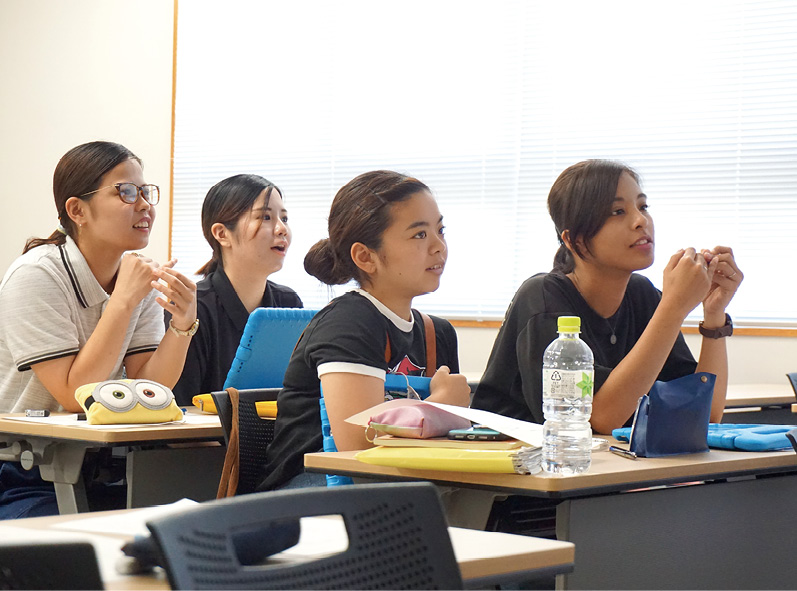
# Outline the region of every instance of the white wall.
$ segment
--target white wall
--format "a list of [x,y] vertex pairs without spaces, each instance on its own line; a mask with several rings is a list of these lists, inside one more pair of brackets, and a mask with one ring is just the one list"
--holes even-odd
[[161,261],[168,256],[168,216],[170,193],[171,102],[172,90],[173,2],[163,0],[0,0],[0,195],[4,211],[0,218],[0,268],[4,270],[21,251],[26,239],[31,236],[48,237],[58,224],[52,193],[52,175],[59,158],[72,147],[91,140],[114,140],[128,147],[143,160],[146,181],[160,185],[164,204],[159,206],[148,254]]
[[[162,198],[148,253],[159,261],[168,259],[168,226],[170,195],[170,165],[173,38],[173,1],[161,0],[0,0],[0,197],[4,208],[0,220],[0,269],[5,269],[21,250],[28,236],[48,236],[58,225],[51,190],[52,173],[59,158],[72,147],[91,140],[102,139],[123,143],[144,160],[146,181],[161,185]],[[785,372],[797,370],[797,338],[733,337],[729,342],[732,383],[783,382]],[[498,329],[458,328],[462,372],[481,376]],[[691,335],[686,339],[696,352],[700,338]]]
[[[797,370],[797,339],[789,337],[764,337],[735,335],[728,340],[729,364],[729,382],[738,384],[753,383],[786,383],[785,373]],[[458,328],[457,332],[459,340],[461,372],[476,380],[483,372],[498,329],[476,328]],[[701,337],[697,335],[686,335],[686,341],[695,356],[699,356]]]

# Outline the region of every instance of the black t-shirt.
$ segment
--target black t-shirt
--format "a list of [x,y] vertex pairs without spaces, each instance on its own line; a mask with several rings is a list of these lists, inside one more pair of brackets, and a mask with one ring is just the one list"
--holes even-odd
[[[200,323],[197,333],[192,337],[181,377],[173,389],[177,403],[182,406],[192,405],[192,397],[198,394],[221,390],[241,339],[249,314],[234,289],[223,269],[219,267],[197,284],[197,313]],[[303,308],[303,304],[296,292],[287,287],[268,281],[260,305],[266,307]],[[165,321],[168,328],[171,315],[166,312]]]
[[[557,336],[557,318],[562,315],[579,316],[581,320],[581,339],[585,341],[594,354],[595,396],[599,396],[601,387],[611,372],[635,345],[647,326],[661,299],[661,294],[645,276],[632,274],[623,300],[616,314],[608,319],[602,317],[589,306],[570,280],[564,274],[555,271],[530,277],[519,289],[511,303],[494,345],[484,374],[475,393],[472,406],[519,419],[540,423],[544,421],[542,409],[542,366],[544,350]],[[697,364],[680,333],[657,379],[667,381],[695,372]],[[611,343],[612,334],[616,335],[616,344]]]
[[[419,312],[413,310],[413,323],[408,333],[402,330],[368,298],[356,292],[349,292],[331,302],[314,317],[300,339],[289,363],[278,399],[278,411],[273,442],[269,445],[265,479],[258,489],[265,490],[276,488],[303,471],[303,455],[322,450],[322,441],[319,401],[320,395],[319,365],[323,372],[335,370],[335,364],[346,364],[349,372],[378,376],[388,373],[402,373],[408,375],[426,375],[426,351],[423,322]],[[459,373],[456,334],[451,324],[442,319],[432,316],[435,328],[437,368],[446,364],[452,373]],[[389,363],[384,362],[388,333],[390,339],[391,357]]]

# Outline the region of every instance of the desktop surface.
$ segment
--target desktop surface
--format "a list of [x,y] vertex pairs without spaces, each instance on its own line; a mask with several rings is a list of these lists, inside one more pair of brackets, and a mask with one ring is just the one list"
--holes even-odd
[[0,434],[20,435],[109,444],[151,441],[158,441],[223,438],[223,431],[217,416],[197,412],[189,408],[186,414],[191,417],[200,417],[198,422],[170,423],[135,426],[120,425],[116,426],[106,425],[99,428],[89,425],[84,421],[74,420],[74,424],[64,423],[68,418],[75,417],[74,413],[52,413],[50,417],[59,421],[43,419],[36,421],[12,419],[8,417],[24,417],[24,413],[0,413]]
[[[0,522],[0,538],[19,541],[86,540],[94,545],[106,589],[169,589],[169,584],[162,570],[140,575],[127,575],[118,573],[114,564],[122,555],[120,547],[136,533],[145,532],[143,523],[153,511],[158,511],[162,508],[98,512],[89,514],[52,516]],[[456,558],[466,586],[494,585],[498,582],[525,576],[533,576],[535,572],[551,574],[569,572],[574,565],[574,547],[572,543],[494,532],[487,532],[450,527],[449,531]],[[314,517],[305,522],[311,528],[330,518]],[[303,556],[302,551],[298,548],[289,555]],[[339,545],[340,539],[329,540],[332,546]],[[315,540],[313,546],[317,548],[319,540]],[[323,531],[330,531],[328,527],[323,527]]]
[[639,487],[678,483],[690,480],[705,480],[732,476],[797,471],[797,455],[793,451],[761,452],[746,452],[722,450],[713,450],[705,453],[630,460],[608,452],[593,453],[591,467],[586,473],[565,477],[551,476],[540,473],[532,475],[455,472],[399,468],[367,464],[354,459],[356,451],[305,454],[305,467],[310,471],[383,479],[425,479],[440,483],[486,488],[497,492],[559,498],[604,492],[616,492]]
[[792,502],[797,492],[797,455],[794,451],[756,452],[713,450],[704,453],[658,458],[627,459],[607,452],[594,453],[591,469],[583,474],[563,477],[542,475],[490,474],[394,468],[361,463],[354,458],[355,452],[319,453],[304,456],[307,470],[347,475],[370,480],[428,480],[471,496],[446,506],[449,523],[460,523],[462,515],[487,514],[495,496],[511,494],[537,497],[555,511],[556,539],[575,543],[579,555],[574,571],[557,579],[557,589],[728,589],[795,588],[790,545],[772,541],[792,539],[796,528]]

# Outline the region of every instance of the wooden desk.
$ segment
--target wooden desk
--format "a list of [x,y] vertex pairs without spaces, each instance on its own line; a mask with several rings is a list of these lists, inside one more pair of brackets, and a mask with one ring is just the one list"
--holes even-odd
[[[202,493],[197,487],[211,469],[217,486],[224,452],[223,446],[168,448],[170,444],[182,444],[219,441],[223,439],[223,432],[217,417],[213,423],[195,424],[187,423],[101,429],[93,429],[81,422],[69,425],[14,420],[7,418],[15,414],[0,415],[0,460],[21,462],[26,468],[38,465],[43,479],[54,483],[59,509],[62,514],[88,511],[88,505],[81,470],[87,451],[106,447],[122,447],[127,458],[128,506],[141,506],[158,502],[169,502],[188,495],[191,490]],[[65,416],[69,413],[56,413],[52,416]]]
[[[465,586],[476,588],[535,576],[555,574],[572,571],[574,558],[574,546],[570,543],[509,534],[453,528],[448,528]],[[37,541],[86,540],[94,545],[106,589],[169,589],[168,583],[163,572],[146,575],[123,575],[116,572],[114,564],[121,555],[121,545],[132,537],[134,532],[127,532],[121,521],[116,534],[82,531],[78,529],[86,517],[124,518],[126,523],[137,515],[138,530],[144,531],[143,523],[151,513],[151,509],[139,509],[94,513],[90,514],[36,518],[0,522],[0,539],[10,542]],[[313,536],[312,527],[325,517],[302,519],[303,529],[307,527],[307,535]],[[341,540],[330,540],[331,544],[340,546]],[[295,550],[292,555],[301,555],[301,550]]]
[[777,406],[786,406],[797,402],[794,391],[789,383],[785,381],[781,384],[729,384],[726,399],[726,408]]
[[630,460],[605,452],[594,453],[592,466],[587,473],[570,477],[532,476],[413,470],[369,465],[354,460],[354,452],[306,454],[305,465],[308,470],[382,480],[429,480],[442,485],[547,498],[556,506],[557,539],[575,542],[579,558],[573,574],[563,576],[562,588],[615,589],[716,588],[791,588],[797,580],[791,545],[782,541],[793,539],[797,524],[794,500],[797,496],[797,455],[793,452],[739,452],[718,450],[707,453],[667,458]]
[[725,410],[722,423],[756,423],[791,424],[796,421],[790,412],[790,406],[797,401],[793,389],[785,379],[783,384],[729,384]]

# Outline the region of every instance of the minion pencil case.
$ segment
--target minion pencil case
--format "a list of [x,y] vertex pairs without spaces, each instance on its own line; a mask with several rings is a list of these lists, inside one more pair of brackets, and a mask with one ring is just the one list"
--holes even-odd
[[75,393],[75,397],[85,412],[88,424],[146,424],[179,421],[183,419],[183,412],[177,405],[171,390],[165,386],[153,381],[141,379],[118,379],[89,384],[79,387]]

